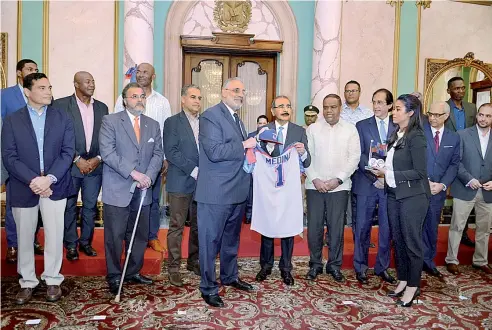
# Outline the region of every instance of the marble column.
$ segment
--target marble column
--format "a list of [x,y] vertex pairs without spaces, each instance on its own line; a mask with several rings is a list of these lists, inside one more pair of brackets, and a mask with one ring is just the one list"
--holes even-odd
[[317,0],[315,7],[314,37],[313,52],[312,83],[311,90],[311,100],[312,104],[319,108],[321,112],[323,98],[328,94],[333,93],[338,94],[340,85],[340,66],[341,34],[342,1],[329,1]]
[[[144,62],[153,64],[154,17],[154,0],[148,0],[138,1],[136,0],[124,0],[124,46],[123,73],[126,73],[129,68]],[[125,79],[124,84],[128,83],[130,79]]]

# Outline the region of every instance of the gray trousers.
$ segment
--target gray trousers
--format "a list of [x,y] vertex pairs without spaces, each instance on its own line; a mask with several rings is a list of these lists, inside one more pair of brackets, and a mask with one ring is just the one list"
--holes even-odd
[[33,245],[38,219],[38,211],[41,211],[45,236],[44,265],[44,271],[40,278],[45,281],[47,285],[60,285],[64,279],[63,275],[60,272],[63,256],[64,214],[67,200],[65,199],[54,201],[48,198],[41,198],[37,206],[29,208],[21,208],[13,207],[12,210],[17,229],[18,245],[18,261],[17,268],[18,272],[22,277],[19,281],[21,288],[35,288],[39,283],[35,271],[34,247]]

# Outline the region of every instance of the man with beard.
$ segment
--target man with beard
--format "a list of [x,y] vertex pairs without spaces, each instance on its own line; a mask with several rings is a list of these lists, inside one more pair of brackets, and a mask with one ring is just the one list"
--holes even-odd
[[[455,132],[474,126],[476,122],[476,116],[477,112],[476,105],[472,103],[469,103],[463,100],[464,98],[466,89],[463,78],[459,77],[453,77],[448,82],[448,87],[447,92],[450,96],[450,98],[447,102],[450,107],[450,114],[445,123],[445,127]],[[460,243],[470,247],[475,247],[475,243],[470,239],[467,232],[468,230],[468,223],[466,223]]]
[[199,131],[199,173],[197,182],[195,199],[197,203],[199,248],[199,258],[201,277],[200,289],[202,296],[206,303],[214,307],[223,307],[224,303],[218,294],[218,284],[216,280],[216,269],[215,265],[216,257],[220,252],[220,277],[222,285],[231,286],[237,289],[247,291],[254,290],[251,285],[239,279],[238,273],[237,258],[241,226],[252,177],[242,169],[245,155],[245,149],[256,147],[256,139],[252,137],[247,139],[247,133],[244,126],[237,113],[243,104],[246,91],[243,82],[238,78],[231,78],[225,81],[221,92],[222,102],[208,109],[200,116]]
[[458,263],[458,253],[460,241],[467,220],[472,209],[475,208],[476,218],[476,243],[473,257],[472,266],[488,274],[492,274],[492,269],[488,264],[488,252],[490,229],[492,222],[492,136],[491,132],[492,116],[492,103],[485,103],[480,107],[476,116],[477,124],[464,130],[458,131],[461,141],[461,162],[459,166],[457,177],[451,185],[451,194],[453,198],[453,213],[449,232],[448,249],[446,259],[447,270],[454,275],[459,274]]
[[[108,107],[103,103],[93,98],[95,83],[93,76],[87,72],[82,71],[76,73],[74,77],[75,94],[55,100],[53,106],[67,111],[74,123],[75,141],[76,150],[71,172],[74,189],[71,196],[67,200],[65,215],[64,243],[67,250],[66,257],[69,261],[78,260],[77,243],[81,252],[89,256],[97,256],[97,252],[92,246],[92,242],[97,211],[97,201],[102,182],[102,174],[101,157],[99,153],[99,131],[103,116],[108,115]],[[77,217],[76,206],[80,189],[82,192],[82,219],[80,240],[77,231]]]
[[[144,253],[148,240],[150,206],[152,199],[151,194],[146,195],[142,207],[125,279],[121,278],[122,271],[121,266],[122,241],[125,240],[125,251],[128,251],[129,245],[136,219],[143,191],[150,188],[155,181],[162,167],[163,153],[159,123],[143,114],[145,112],[146,96],[144,90],[136,83],[130,83],[122,91],[122,101],[125,111],[104,116],[100,130],[100,152],[103,164],[102,200],[104,204],[104,221],[105,226],[104,235],[107,272],[107,279],[111,293],[116,294],[121,280],[142,284],[152,284],[152,280],[138,273],[142,269]],[[134,192],[130,191],[134,182],[138,183]]]
[[[171,108],[168,100],[162,95],[152,88],[152,83],[156,76],[154,67],[148,63],[142,63],[138,65],[136,73],[136,82],[144,91],[146,97],[145,114],[148,117],[158,122],[162,138],[164,129],[164,123],[171,115]],[[149,229],[148,246],[159,252],[165,251],[158,238],[158,233],[160,226],[160,211],[159,202],[160,200],[162,175],[167,174],[168,164],[164,153],[164,159],[162,167],[162,171],[153,183],[152,192],[152,203],[150,209],[150,222]],[[119,112],[124,110],[123,99],[120,95],[115,105],[115,112]]]

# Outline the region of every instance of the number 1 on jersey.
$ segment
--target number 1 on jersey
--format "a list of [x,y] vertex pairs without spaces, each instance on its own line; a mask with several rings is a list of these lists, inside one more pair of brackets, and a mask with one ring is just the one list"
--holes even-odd
[[277,180],[275,185],[276,189],[277,187],[281,187],[283,186],[285,182],[284,179],[284,175],[283,168],[282,164],[280,164],[276,166],[275,169],[277,176]]

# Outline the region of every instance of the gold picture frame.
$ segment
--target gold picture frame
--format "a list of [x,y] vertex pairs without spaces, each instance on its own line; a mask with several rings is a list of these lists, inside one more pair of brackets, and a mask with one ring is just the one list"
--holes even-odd
[[7,71],[8,65],[7,67],[8,45],[8,34],[5,32],[1,32],[0,35],[0,39],[1,43],[0,48],[0,85],[1,88],[6,88],[7,86]]

